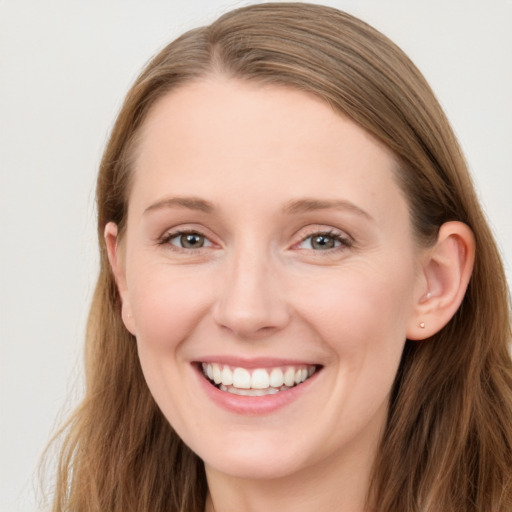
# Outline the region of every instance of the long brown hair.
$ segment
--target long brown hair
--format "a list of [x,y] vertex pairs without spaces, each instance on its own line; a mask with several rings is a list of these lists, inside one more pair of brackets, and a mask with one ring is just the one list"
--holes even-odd
[[375,464],[369,494],[369,508],[381,512],[512,511],[512,366],[506,346],[511,337],[507,286],[499,253],[477,200],[461,151],[445,116],[424,78],[400,49],[379,32],[354,17],[331,8],[299,3],[252,5],[226,14],[209,26],[190,31],[163,49],[145,68],[126,97],[102,159],[97,186],[98,234],[101,257],[101,268],[89,318],[86,349],[86,397],[65,428],[53,511],[83,512],[198,512],[204,509],[206,486],[203,464],[180,440],[154,403],[143,378],[133,337],[125,330],[120,317],[120,300],[107,257],[103,235],[106,222],[116,222],[122,234],[125,225],[132,163],[137,136],[150,108],[168,91],[214,72],[245,80],[286,85],[318,96],[391,148],[401,165],[397,177],[408,201],[418,242],[431,244],[444,221],[460,220],[472,228],[476,241],[476,260],[473,275],[462,305],[448,325],[426,342],[407,341],[392,395],[387,425]]

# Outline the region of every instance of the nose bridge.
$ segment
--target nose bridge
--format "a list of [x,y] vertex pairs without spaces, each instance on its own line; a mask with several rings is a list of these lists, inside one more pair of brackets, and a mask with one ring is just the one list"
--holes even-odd
[[216,320],[218,324],[243,338],[249,338],[283,328],[287,324],[289,317],[288,309],[280,283],[282,276],[279,270],[279,265],[272,256],[271,252],[255,240],[238,244],[231,252],[227,258],[221,280],[216,308]]

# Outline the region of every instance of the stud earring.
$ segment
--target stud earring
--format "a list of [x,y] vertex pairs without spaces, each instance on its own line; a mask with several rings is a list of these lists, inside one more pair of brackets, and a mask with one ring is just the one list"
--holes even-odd
[[420,322],[419,325],[419,327],[423,329],[424,327],[425,329],[425,322]]

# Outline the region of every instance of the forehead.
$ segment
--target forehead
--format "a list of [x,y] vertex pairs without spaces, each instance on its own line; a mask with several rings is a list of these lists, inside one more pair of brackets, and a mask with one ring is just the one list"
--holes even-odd
[[259,193],[268,201],[283,201],[306,195],[331,199],[338,196],[369,206],[380,196],[391,193],[390,202],[405,202],[393,176],[397,165],[393,154],[358,125],[336,112],[324,101],[312,95],[286,86],[257,84],[221,77],[212,77],[201,81],[187,84],[165,95],[153,106],[141,130],[135,163],[134,200],[147,202],[171,192],[176,195],[208,195],[212,201],[249,200]]

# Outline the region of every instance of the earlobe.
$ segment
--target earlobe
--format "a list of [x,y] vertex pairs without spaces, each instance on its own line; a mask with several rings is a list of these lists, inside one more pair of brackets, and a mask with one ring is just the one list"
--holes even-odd
[[472,273],[475,254],[475,243],[473,233],[465,223],[452,221],[441,225],[435,245],[426,252],[425,260],[422,266],[422,285],[407,332],[407,338],[415,340],[420,340],[428,338],[442,329],[450,320],[456,312],[463,300]]
[[121,316],[125,326],[133,335],[135,332],[133,318],[127,292],[126,275],[119,246],[118,229],[117,224],[110,222],[105,226],[104,237],[109,261],[116,283],[121,300],[122,306]]

